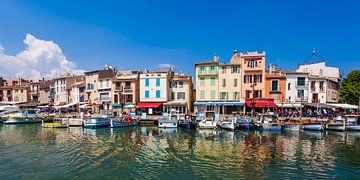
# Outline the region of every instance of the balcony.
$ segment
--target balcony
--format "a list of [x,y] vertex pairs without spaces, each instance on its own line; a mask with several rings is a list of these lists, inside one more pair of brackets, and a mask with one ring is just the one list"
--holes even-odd
[[309,84],[308,83],[302,84],[298,84],[296,81],[295,86],[297,90],[303,90],[308,89]]
[[303,98],[299,97],[296,97],[295,100],[296,102],[300,102],[302,99],[302,102],[307,102],[308,101],[308,97],[306,96],[302,97]]
[[133,91],[134,90],[130,87],[132,86],[125,86],[123,90],[124,93],[132,93]]

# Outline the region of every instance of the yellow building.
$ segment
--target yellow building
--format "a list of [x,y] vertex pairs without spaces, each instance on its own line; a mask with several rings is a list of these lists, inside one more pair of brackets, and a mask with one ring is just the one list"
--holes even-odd
[[244,104],[244,100],[242,100],[241,91],[241,59],[239,54],[236,50],[230,59],[229,63],[223,64],[219,63],[219,58],[215,55],[211,61],[204,62],[200,62],[195,64],[196,74],[196,101],[194,104],[196,113],[213,111],[217,113],[224,114],[231,114],[241,112],[243,108]]

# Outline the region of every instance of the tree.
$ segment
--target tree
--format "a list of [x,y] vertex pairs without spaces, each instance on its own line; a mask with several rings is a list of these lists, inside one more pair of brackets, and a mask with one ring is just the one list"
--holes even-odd
[[360,97],[360,70],[352,70],[347,76],[347,77],[342,80],[339,90],[340,95],[340,99],[342,102],[346,102],[346,103],[358,105]]

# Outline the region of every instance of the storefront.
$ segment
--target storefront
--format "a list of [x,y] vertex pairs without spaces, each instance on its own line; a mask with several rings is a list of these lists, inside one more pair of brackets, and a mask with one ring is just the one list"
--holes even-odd
[[166,102],[168,103],[164,103],[164,112],[170,113],[171,112],[175,112],[179,114],[188,114],[188,108],[187,103],[183,102],[185,103],[179,102]]
[[144,112],[148,114],[149,115],[161,115],[163,111],[163,102],[140,102],[136,105],[136,109],[142,112]]
[[195,113],[204,112],[216,112],[222,114],[233,114],[240,113],[244,112],[244,102],[238,101],[196,101],[194,104],[195,109]]
[[265,112],[270,111],[274,112],[277,111],[278,107],[275,103],[273,98],[249,98],[247,99],[246,100],[246,104],[247,108],[246,112],[252,112],[252,109],[256,110],[254,111],[257,112]]

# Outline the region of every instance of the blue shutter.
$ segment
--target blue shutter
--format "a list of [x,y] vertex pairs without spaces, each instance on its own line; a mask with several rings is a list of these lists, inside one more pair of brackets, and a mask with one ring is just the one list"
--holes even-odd
[[160,92],[160,90],[156,90],[156,98],[160,98],[161,97]]

